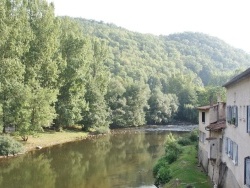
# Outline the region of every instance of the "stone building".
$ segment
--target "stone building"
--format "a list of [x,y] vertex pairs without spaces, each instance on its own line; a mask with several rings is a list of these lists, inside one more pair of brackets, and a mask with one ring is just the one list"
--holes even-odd
[[199,161],[211,179],[218,187],[233,188],[250,188],[250,147],[247,145],[250,144],[250,68],[238,75],[224,85],[226,89],[226,103],[220,102],[213,105],[198,107],[199,113],[199,129],[200,133],[199,138],[200,138],[199,145]]

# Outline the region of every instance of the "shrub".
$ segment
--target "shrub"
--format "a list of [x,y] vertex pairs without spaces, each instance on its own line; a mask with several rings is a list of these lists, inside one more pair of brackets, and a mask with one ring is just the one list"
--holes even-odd
[[160,158],[162,159],[159,159],[155,166],[153,168],[153,175],[155,179],[155,183],[154,184],[158,187],[160,185],[162,185],[170,181],[172,177],[171,174],[171,170],[169,168],[168,163],[167,163],[165,158]]
[[167,166],[161,166],[159,169],[157,174],[155,178],[155,182],[154,184],[158,187],[159,185],[163,185],[167,183],[171,180],[172,176],[171,175],[171,171],[169,167]]
[[193,130],[190,135],[189,138],[192,142],[198,141],[198,130]]
[[186,146],[191,144],[191,140],[189,138],[183,137],[178,140],[178,144],[183,145],[181,146]]
[[95,127],[94,130],[95,128],[95,133],[98,134],[105,134],[110,133],[110,131],[109,127],[103,126],[99,127]]
[[180,155],[182,153],[182,149],[180,145],[178,144],[176,140],[169,142],[166,143],[165,150],[165,158],[169,164],[170,164],[177,160],[177,159]]
[[153,168],[153,176],[156,177],[160,168],[163,166],[167,166],[167,162],[166,162],[165,158],[160,158],[162,159],[159,159]]
[[0,136],[0,155],[7,156],[10,154],[13,154],[14,155],[18,153],[23,151],[23,147],[22,144],[13,139],[12,137],[8,136]]

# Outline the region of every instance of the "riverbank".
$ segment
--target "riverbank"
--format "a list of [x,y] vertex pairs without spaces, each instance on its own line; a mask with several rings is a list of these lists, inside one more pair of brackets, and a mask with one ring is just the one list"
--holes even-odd
[[75,131],[65,130],[61,132],[55,132],[57,131],[51,132],[47,132],[39,133],[35,136],[30,136],[27,142],[21,141],[21,137],[16,137],[17,140],[21,142],[24,146],[25,148],[25,152],[37,149],[38,148],[50,147],[51,146],[61,144],[78,140],[82,140],[87,138],[88,137],[88,133],[80,131]]
[[191,187],[200,188],[209,188],[213,187],[213,186],[209,178],[201,168],[199,167],[197,159],[197,151],[194,146],[195,145],[191,145],[187,146],[183,146],[183,152],[179,158],[175,162],[170,165],[170,169],[172,172],[172,177],[171,181],[164,185],[164,188],[179,188],[188,187],[193,188]]

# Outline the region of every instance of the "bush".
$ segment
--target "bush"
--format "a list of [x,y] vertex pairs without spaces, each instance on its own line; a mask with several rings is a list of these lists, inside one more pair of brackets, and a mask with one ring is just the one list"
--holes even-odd
[[186,146],[191,144],[191,140],[189,138],[183,137],[178,140],[178,144],[183,145],[181,146]]
[[109,127],[103,126],[99,127],[95,127],[94,130],[95,128],[95,133],[98,134],[106,134],[110,133],[110,131]]
[[166,158],[163,158],[159,159],[157,163],[153,168],[153,175],[155,179],[155,183],[154,184],[158,187],[160,185],[162,185],[169,182],[170,181],[172,177],[171,174],[171,170],[169,168],[168,164],[165,159]]
[[198,130],[193,130],[190,135],[189,138],[192,142],[194,142],[198,141]]
[[167,166],[167,162],[166,162],[165,158],[162,158],[158,160],[156,164],[153,168],[153,176],[156,177],[160,168],[163,166]]
[[10,154],[14,155],[23,151],[23,145],[12,138],[13,137],[7,136],[0,136],[0,155],[7,156]]
[[163,185],[167,183],[171,180],[172,176],[171,175],[171,171],[169,167],[167,166],[168,167],[164,166],[161,166],[159,169],[159,170],[155,178],[155,182],[154,184],[158,187],[159,185]]
[[177,142],[178,141],[174,141],[172,142],[168,142],[166,143],[165,152],[165,158],[170,165],[172,163],[175,162],[182,152],[182,148],[181,147]]

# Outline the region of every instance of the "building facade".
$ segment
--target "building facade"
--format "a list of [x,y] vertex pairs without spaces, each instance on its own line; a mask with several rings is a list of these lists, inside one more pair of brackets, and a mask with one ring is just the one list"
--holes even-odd
[[250,68],[235,77],[224,85],[226,89],[226,103],[219,102],[215,105],[211,105],[198,108],[199,112],[199,129],[200,133],[199,150],[198,155],[200,163],[216,186],[226,188],[250,188],[250,147],[247,145],[250,144]]
[[[224,138],[223,144],[224,150],[222,157],[222,161],[226,163],[228,168],[228,174],[232,174],[228,176],[234,177],[238,185],[234,184],[234,187],[242,187],[240,188],[250,187],[250,148],[248,144],[250,144],[250,68],[240,74],[224,85],[227,91],[227,102],[226,100],[227,106],[227,128],[226,128],[223,136]],[[229,187],[234,183],[229,181],[227,186]]]

